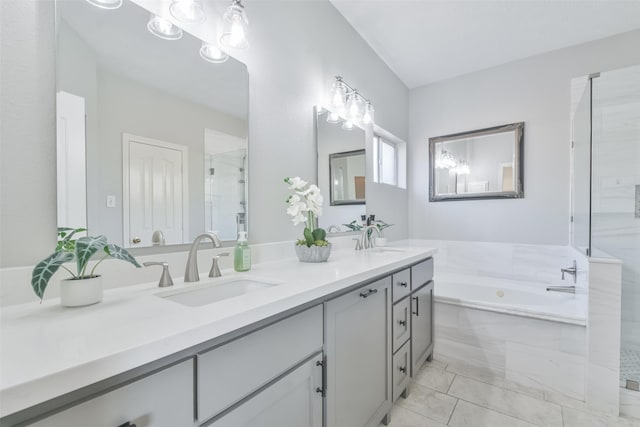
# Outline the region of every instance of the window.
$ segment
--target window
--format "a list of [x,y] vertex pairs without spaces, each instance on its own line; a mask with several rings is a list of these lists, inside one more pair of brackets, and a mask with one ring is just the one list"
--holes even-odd
[[406,172],[405,168],[406,158],[406,144],[394,137],[387,137],[376,133],[374,136],[374,181],[378,183],[386,184],[402,188],[406,188]]

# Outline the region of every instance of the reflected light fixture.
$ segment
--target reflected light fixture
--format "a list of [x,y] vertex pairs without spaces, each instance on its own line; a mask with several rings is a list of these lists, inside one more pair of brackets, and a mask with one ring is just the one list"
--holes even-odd
[[154,35],[160,38],[167,40],[177,40],[181,38],[183,34],[182,29],[176,26],[169,21],[163,18],[152,13],[149,21],[147,25],[148,30]]
[[[330,113],[327,119],[328,122],[336,123],[344,119],[343,129],[350,129],[357,124],[369,125],[374,123],[374,109],[372,103],[361,95],[358,91],[347,84],[340,76],[336,76],[331,88],[330,95]],[[347,126],[346,122],[350,122]]]
[[461,160],[457,165],[455,169],[456,174],[459,175],[469,175],[470,173],[470,169],[468,164],[465,160]]
[[104,9],[117,9],[122,6],[123,2],[123,0],[86,0],[86,1],[94,6]]
[[228,60],[229,58],[228,54],[219,48],[216,44],[205,42],[203,41],[202,45],[200,49],[200,56],[205,60],[212,63],[222,63]]
[[223,47],[241,50],[245,50],[249,47],[248,38],[248,20],[243,6],[240,0],[232,0],[232,4],[227,8],[223,16],[223,31],[220,40]]
[[345,120],[342,125],[342,129],[345,130],[349,131],[353,129],[354,125],[353,121]]
[[457,163],[453,155],[449,152],[443,149],[440,154],[439,158],[436,159],[435,165],[437,169],[452,169],[456,167]]
[[195,23],[202,22],[205,17],[202,0],[174,0],[169,7],[170,14],[177,20],[184,23]]

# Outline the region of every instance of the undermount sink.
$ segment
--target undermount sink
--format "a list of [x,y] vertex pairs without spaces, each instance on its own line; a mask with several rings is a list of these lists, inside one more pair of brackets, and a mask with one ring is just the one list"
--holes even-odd
[[369,252],[376,253],[402,253],[407,251],[405,249],[389,247],[375,247],[373,248],[368,250]]
[[270,283],[252,279],[239,278],[222,283],[196,284],[187,289],[174,290],[160,294],[156,294],[156,296],[184,305],[192,307],[204,306],[209,304],[260,290],[269,288],[278,285],[274,283]]

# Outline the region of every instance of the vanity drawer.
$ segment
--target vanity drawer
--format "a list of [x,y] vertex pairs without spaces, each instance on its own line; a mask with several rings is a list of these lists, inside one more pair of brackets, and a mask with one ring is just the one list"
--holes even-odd
[[410,338],[411,332],[410,322],[411,322],[411,298],[406,298],[393,305],[393,352],[395,352]]
[[429,281],[433,279],[434,269],[434,265],[433,258],[430,258],[425,261],[415,265],[411,267],[411,291],[418,289]]
[[406,342],[395,354],[392,361],[393,367],[392,372],[393,390],[392,394],[394,403],[406,389],[405,398],[408,393],[408,389],[410,381],[410,372],[409,365],[410,361],[409,356],[410,342]]
[[394,303],[410,293],[411,289],[411,272],[409,268],[392,274],[392,297]]
[[323,344],[323,316],[322,305],[319,305],[207,352],[197,355],[197,415],[200,422],[208,419],[237,402],[316,352],[321,351]]
[[194,392],[193,381],[193,359],[186,361],[87,401],[39,421],[34,424],[27,423],[27,425],[39,427],[66,427],[77,426],[110,427],[124,425],[128,422],[139,427],[152,425],[158,427],[192,426],[194,418],[193,397]]

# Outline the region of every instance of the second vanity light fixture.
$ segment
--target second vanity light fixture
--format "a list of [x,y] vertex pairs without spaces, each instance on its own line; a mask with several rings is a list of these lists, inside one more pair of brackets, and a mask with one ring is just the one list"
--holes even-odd
[[362,96],[358,91],[350,86],[343,80],[341,76],[336,76],[333,84],[331,90],[329,106],[331,110],[328,115],[327,121],[331,123],[338,123],[342,122],[342,128],[346,130],[351,130],[355,124],[359,124],[368,125],[374,123],[374,108],[370,101]]

